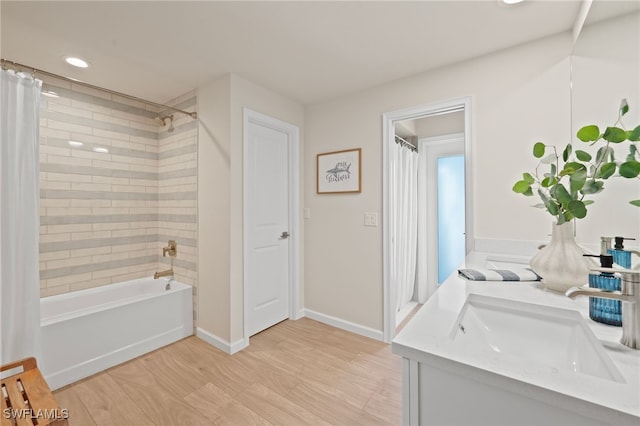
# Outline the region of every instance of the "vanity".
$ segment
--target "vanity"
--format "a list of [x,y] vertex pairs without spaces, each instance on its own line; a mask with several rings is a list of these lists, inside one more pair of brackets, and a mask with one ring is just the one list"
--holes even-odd
[[[588,296],[573,300],[563,295],[546,291],[539,282],[468,281],[453,274],[414,316],[392,342],[392,352],[402,357],[403,373],[403,424],[408,425],[617,425],[640,425],[640,351],[626,347],[619,342],[623,329],[598,323],[588,319]],[[482,268],[495,266],[496,258],[486,253],[472,252],[467,257],[464,268]]]

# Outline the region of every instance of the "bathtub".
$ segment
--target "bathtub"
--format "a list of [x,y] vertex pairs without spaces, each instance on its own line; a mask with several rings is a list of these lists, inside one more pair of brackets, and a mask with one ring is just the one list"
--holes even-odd
[[42,353],[39,366],[51,388],[56,389],[176,341],[193,334],[193,318],[192,287],[175,281],[171,282],[171,289],[165,289],[168,278],[154,279],[150,277],[59,295],[41,298]]

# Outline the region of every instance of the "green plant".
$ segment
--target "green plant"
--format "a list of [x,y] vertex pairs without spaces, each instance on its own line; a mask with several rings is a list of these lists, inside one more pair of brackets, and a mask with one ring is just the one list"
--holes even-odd
[[[526,196],[533,196],[535,191],[543,202],[534,206],[542,208],[557,219],[557,223],[561,224],[575,218],[580,219],[587,215],[587,206],[594,203],[588,197],[603,191],[605,182],[617,172],[624,178],[637,178],[640,174],[640,154],[635,142],[640,141],[640,125],[631,130],[626,130],[622,123],[622,118],[629,110],[627,102],[624,98],[620,105],[617,122],[612,126],[607,128],[601,133],[599,127],[595,125],[584,126],[577,133],[578,139],[592,146],[599,143],[605,142],[597,151],[595,158],[589,153],[583,150],[574,150],[571,143],[567,144],[560,156],[555,146],[538,142],[533,145],[533,156],[540,161],[534,173],[523,173],[523,178],[515,183],[512,190]],[[629,153],[624,162],[616,162],[611,144],[618,144],[629,141]],[[631,200],[630,204],[640,207],[640,200]],[[542,168],[547,169],[543,173]]]

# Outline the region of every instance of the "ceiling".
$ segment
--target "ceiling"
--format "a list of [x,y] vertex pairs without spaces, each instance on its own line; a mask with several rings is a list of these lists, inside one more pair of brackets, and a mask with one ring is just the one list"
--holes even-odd
[[[164,102],[228,73],[234,73],[303,104],[316,103],[547,36],[570,30],[580,10],[581,0],[528,1],[508,7],[495,0],[455,1],[300,1],[294,2],[248,1],[106,1],[35,2],[2,0],[1,5],[1,50],[3,58],[157,102]],[[88,69],[78,71],[62,61],[64,56],[79,56],[91,62]]]

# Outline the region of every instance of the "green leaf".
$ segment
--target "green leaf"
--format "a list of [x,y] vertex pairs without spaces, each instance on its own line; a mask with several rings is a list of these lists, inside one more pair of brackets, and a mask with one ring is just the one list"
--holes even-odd
[[583,202],[585,206],[589,205],[594,204],[594,201],[592,200],[584,200]]
[[596,154],[596,163],[604,162],[605,161],[607,156],[612,152],[613,152],[613,149],[607,146],[606,146],[599,148]]
[[565,164],[564,168],[560,171],[559,176],[562,176],[571,175],[579,171],[585,171],[586,173],[586,166],[581,163],[575,162],[569,162]]
[[550,165],[551,171],[551,175],[555,176],[557,172],[557,169],[556,164],[552,164]]
[[560,171],[559,175],[560,177],[570,175],[574,173],[576,171],[573,168],[565,165],[565,167]]
[[591,194],[595,194],[600,192],[603,190],[604,184],[602,181],[591,180],[587,180],[584,185],[580,191],[581,193],[586,195]]
[[552,176],[551,177],[547,177],[542,180],[541,185],[546,188],[550,187],[554,185],[558,182],[556,178]]
[[553,189],[553,193],[555,194],[555,198],[563,205],[566,204],[572,200],[571,196],[563,184],[557,184]]
[[581,141],[586,142],[597,141],[600,137],[600,132],[598,126],[594,125],[583,126],[577,133],[577,136]]
[[570,176],[570,189],[571,193],[575,193],[579,191],[584,185],[587,179],[587,173],[583,170],[579,170]]
[[603,138],[608,141],[614,143],[619,143],[625,141],[627,137],[627,133],[623,129],[616,127],[607,127],[603,135]]
[[545,144],[542,143],[542,142],[538,142],[534,144],[533,150],[533,154],[535,158],[540,158],[544,155],[545,149]]
[[594,177],[600,179],[607,179],[610,177],[615,173],[617,165],[613,162],[609,163],[606,163],[601,166],[596,173]]
[[562,156],[564,162],[568,161],[568,159],[572,152],[572,145],[568,143],[564,150]]
[[621,101],[619,109],[619,116],[621,117],[625,115],[629,110],[629,107],[626,99],[623,98]]
[[524,180],[519,180],[521,181],[516,182],[513,187],[512,190],[517,193],[525,194],[527,191],[531,189],[530,184],[530,183]]
[[585,165],[581,163],[577,162],[569,162],[565,164],[565,167],[568,166],[575,170],[575,171],[579,171],[583,170],[586,171],[587,169]]
[[547,210],[551,215],[556,216],[558,215],[559,211],[559,205],[552,200],[547,200],[547,202],[545,202],[545,206]]
[[578,200],[571,200],[568,205],[567,210],[576,218],[581,219],[585,217],[587,213],[586,207],[582,201]]
[[531,187],[529,187],[524,193],[523,191],[523,195],[528,196],[532,196],[534,195]]
[[633,200],[629,202],[631,203],[630,204],[634,205],[635,206],[640,207],[640,200]]
[[523,180],[531,184],[533,184],[535,181],[535,179],[531,174],[527,173],[523,173]]
[[640,141],[640,125],[634,129],[627,132],[627,139],[631,141]]
[[544,203],[546,204],[549,200],[549,199],[545,192],[540,189],[537,190],[539,196],[543,202]]
[[591,161],[592,157],[588,152],[580,150],[576,150],[575,153],[578,160],[587,162]]
[[620,175],[626,178],[633,178],[637,177],[640,173],[640,162],[633,160],[625,162],[620,165],[619,170]]

